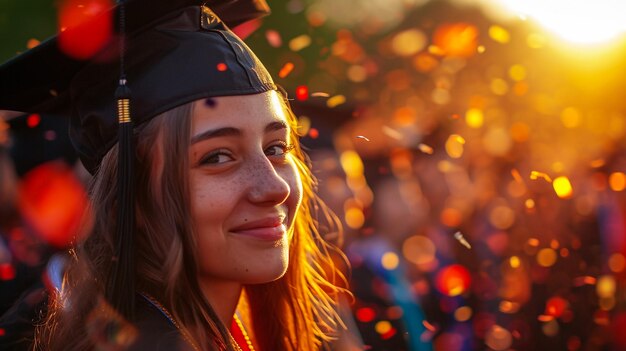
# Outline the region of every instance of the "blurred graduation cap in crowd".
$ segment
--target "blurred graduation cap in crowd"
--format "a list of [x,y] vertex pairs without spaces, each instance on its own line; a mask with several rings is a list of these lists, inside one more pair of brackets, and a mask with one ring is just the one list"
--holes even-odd
[[69,120],[63,116],[59,116],[46,114],[35,114],[23,114],[7,120],[8,128],[8,133],[9,137],[8,146],[9,153],[13,162],[16,172],[19,177],[23,177],[27,172],[40,165],[50,161],[60,160],[71,166],[77,161],[77,155],[69,139],[68,132]]
[[[134,162],[133,127],[177,106],[199,99],[220,96],[254,94],[277,89],[267,71],[254,54],[229,28],[268,14],[269,8],[264,0],[163,0],[126,0],[88,17],[71,27],[65,28],[59,34],[0,66],[0,110],[21,111],[31,113],[48,113],[67,116],[70,122],[69,133],[72,142],[84,166],[92,173],[96,173],[103,157],[119,141],[117,241],[113,261],[114,271],[108,278],[106,293],[109,301],[125,316],[132,316],[134,287],[134,211],[132,167]],[[63,39],[74,35],[90,40],[83,34],[110,22],[112,28],[117,28],[88,59],[83,60],[70,56],[64,48]],[[81,6],[81,1],[70,1],[70,5]]]

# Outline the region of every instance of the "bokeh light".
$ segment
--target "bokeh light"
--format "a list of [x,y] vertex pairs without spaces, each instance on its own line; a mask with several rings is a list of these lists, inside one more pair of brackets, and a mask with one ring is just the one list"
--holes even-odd
[[[60,163],[47,163],[32,170],[27,174],[19,188],[19,199],[18,204],[23,217],[41,238],[51,245],[59,247],[65,247],[89,231],[89,220],[87,211],[89,207],[87,195],[83,186],[77,179],[72,170]],[[59,206],[60,202],[64,206]]]
[[470,287],[471,281],[471,277],[469,271],[462,265],[456,264],[444,267],[438,271],[435,279],[436,281],[435,287],[442,293],[449,296],[457,296],[463,294]]
[[74,58],[83,60],[90,58],[103,48],[106,44],[110,42],[113,36],[113,28],[112,13],[110,10],[113,6],[112,0],[65,0],[60,3],[58,16],[59,30],[59,48],[66,54]]

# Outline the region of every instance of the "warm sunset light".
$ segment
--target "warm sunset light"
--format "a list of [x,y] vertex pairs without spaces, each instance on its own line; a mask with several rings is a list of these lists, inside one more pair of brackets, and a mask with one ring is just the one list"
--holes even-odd
[[498,0],[505,6],[520,16],[526,16],[567,41],[580,44],[592,44],[605,43],[626,33],[626,22],[622,19],[626,9],[626,3],[619,0],[599,0],[591,2],[580,0],[554,0],[550,1],[532,0],[521,1],[513,0]]

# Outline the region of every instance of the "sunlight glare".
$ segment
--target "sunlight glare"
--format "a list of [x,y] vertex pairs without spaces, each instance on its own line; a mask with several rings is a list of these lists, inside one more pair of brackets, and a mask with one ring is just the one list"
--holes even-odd
[[626,13],[626,2],[619,0],[597,0],[592,2],[584,0],[554,0],[550,1],[536,0],[519,1],[515,0],[498,0],[506,7],[520,15],[524,15],[538,22],[544,27],[569,42],[581,44],[594,44],[607,42],[618,37],[626,32],[626,22],[623,18],[623,14]]

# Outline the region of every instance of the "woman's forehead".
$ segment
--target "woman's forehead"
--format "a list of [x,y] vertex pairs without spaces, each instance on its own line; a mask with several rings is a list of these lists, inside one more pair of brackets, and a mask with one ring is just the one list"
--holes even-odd
[[284,102],[276,91],[269,91],[264,93],[256,94],[218,97],[201,99],[194,102],[192,117],[192,137],[197,134],[209,129],[229,127],[234,127],[242,129],[249,128],[263,127],[272,122],[282,122],[288,125]]

